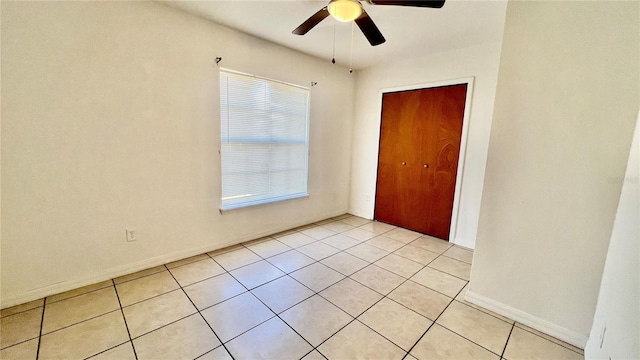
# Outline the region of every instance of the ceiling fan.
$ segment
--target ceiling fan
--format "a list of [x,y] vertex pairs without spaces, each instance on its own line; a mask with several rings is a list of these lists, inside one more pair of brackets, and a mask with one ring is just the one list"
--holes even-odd
[[[346,22],[354,21],[358,26],[372,46],[380,45],[386,41],[384,37],[375,24],[364,9],[360,0],[330,0],[329,4],[321,9],[291,32],[298,35],[304,35],[331,14],[337,21]],[[444,4],[446,0],[363,0],[372,5],[389,5],[419,7],[436,8],[441,8]]]

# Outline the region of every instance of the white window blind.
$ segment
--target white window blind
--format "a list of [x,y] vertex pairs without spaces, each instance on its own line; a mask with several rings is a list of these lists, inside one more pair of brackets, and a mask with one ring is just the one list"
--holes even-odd
[[226,210],[241,207],[307,196],[308,160],[309,89],[227,70],[221,70],[220,75],[222,192],[221,210]]

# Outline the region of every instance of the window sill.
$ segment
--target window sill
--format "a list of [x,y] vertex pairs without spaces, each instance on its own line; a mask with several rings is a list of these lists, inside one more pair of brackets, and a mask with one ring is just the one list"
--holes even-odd
[[269,204],[289,200],[309,197],[309,193],[300,193],[296,194],[267,199],[229,205],[221,206],[219,210],[221,214],[232,211],[252,207]]

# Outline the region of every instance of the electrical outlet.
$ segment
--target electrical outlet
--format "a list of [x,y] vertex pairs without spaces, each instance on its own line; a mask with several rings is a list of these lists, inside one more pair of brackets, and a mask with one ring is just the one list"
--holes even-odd
[[136,230],[134,229],[126,229],[126,241],[128,242],[132,242],[137,240],[136,234]]

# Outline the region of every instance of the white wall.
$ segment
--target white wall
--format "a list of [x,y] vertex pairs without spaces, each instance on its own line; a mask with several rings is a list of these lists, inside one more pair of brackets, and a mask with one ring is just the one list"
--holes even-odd
[[[4,307],[162,263],[344,213],[348,203],[352,104],[354,81],[345,69],[246,35],[154,2],[10,2],[2,1],[2,189],[1,300]],[[223,56],[222,66],[306,86],[316,80],[311,105],[309,198],[220,214],[218,71],[213,59]],[[125,230],[128,226],[137,229],[138,242],[125,243]]]
[[606,254],[621,189],[620,179],[624,174],[639,104],[640,2],[559,2],[513,1],[508,4],[495,106],[476,248],[474,255],[468,299],[582,347],[590,331]]
[[468,132],[466,154],[461,154],[464,164],[461,188],[457,228],[450,241],[470,248],[474,248],[481,198],[487,150],[491,125],[501,43],[496,42],[404,61],[362,70],[357,75],[353,134],[350,213],[367,218],[373,218],[374,210],[380,128],[381,89],[470,77],[475,77]]
[[640,128],[636,122],[636,129],[624,178],[618,180],[623,183],[612,234],[607,255],[593,323],[585,351],[585,359],[640,359],[640,191],[639,187],[640,171]]

